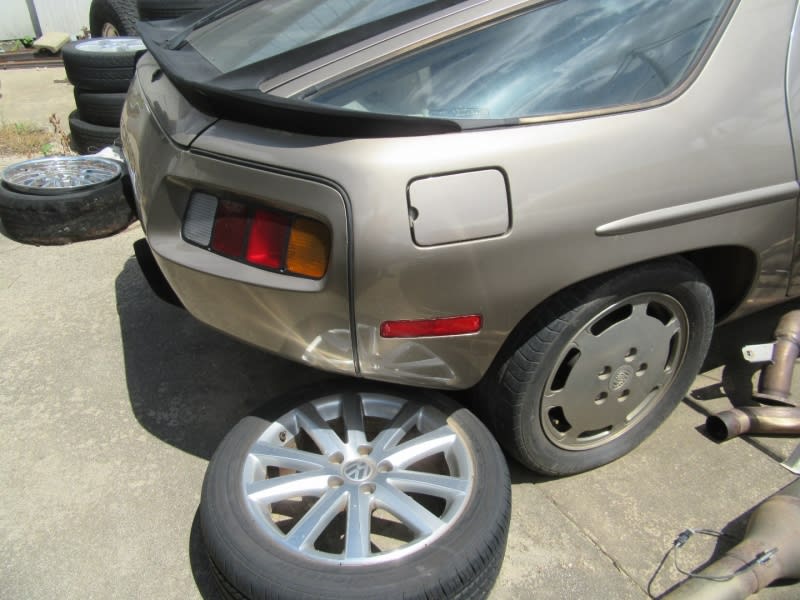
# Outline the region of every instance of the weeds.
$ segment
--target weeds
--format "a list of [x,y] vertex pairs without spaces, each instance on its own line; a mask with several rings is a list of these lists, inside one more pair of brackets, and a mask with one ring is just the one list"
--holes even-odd
[[57,115],[52,114],[49,119],[51,130],[34,124],[20,123],[4,124],[0,125],[0,155],[20,155],[29,158],[42,155],[46,156],[58,154],[73,154],[70,145],[70,138]]
[[[57,143],[60,147],[59,149],[61,154],[65,155],[72,154],[70,134],[67,133],[64,128],[59,117],[54,113],[49,117],[49,121],[53,130],[53,132],[57,139]],[[46,152],[44,154],[52,154]]]

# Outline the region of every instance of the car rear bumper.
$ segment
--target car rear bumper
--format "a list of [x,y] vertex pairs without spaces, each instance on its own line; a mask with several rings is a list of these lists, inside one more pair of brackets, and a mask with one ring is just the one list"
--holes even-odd
[[[294,174],[247,165],[232,163],[194,153],[175,144],[162,130],[152,113],[137,80],[132,86],[123,116],[123,145],[133,180],[139,213],[153,256],[169,285],[190,313],[204,323],[240,339],[282,356],[325,370],[350,375],[357,374],[352,338],[348,267],[348,222],[343,194],[333,186]],[[191,193],[198,190],[212,194],[235,194],[253,205],[291,211],[324,222],[331,229],[332,245],[328,271],[320,281],[265,271],[233,261],[186,242],[182,236],[182,222]]]

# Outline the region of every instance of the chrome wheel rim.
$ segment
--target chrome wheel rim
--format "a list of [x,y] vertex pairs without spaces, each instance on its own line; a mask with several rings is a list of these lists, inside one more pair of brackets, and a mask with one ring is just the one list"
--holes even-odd
[[87,52],[102,53],[133,52],[141,51],[146,49],[146,47],[140,38],[134,37],[100,37],[78,42],[75,46],[76,50]]
[[40,195],[51,195],[91,188],[105,184],[119,177],[122,171],[120,163],[109,159],[81,156],[72,157],[54,157],[24,161],[7,167],[2,174],[2,180],[10,189],[24,193]]
[[347,393],[330,396],[302,405],[269,425],[249,450],[242,465],[241,490],[245,504],[253,516],[255,531],[289,552],[318,562],[345,565],[374,564],[394,560],[426,547],[455,524],[471,497],[475,463],[460,431],[449,426],[446,416],[434,407],[383,394]]
[[671,296],[659,293],[646,293],[633,296],[616,303],[593,318],[566,345],[549,376],[542,396],[541,419],[546,436],[555,445],[566,450],[584,450],[604,445],[618,438],[640,422],[657,407],[669,388],[685,357],[689,330],[688,319],[682,305]]
[[102,37],[118,37],[119,33],[115,25],[107,22],[103,24],[102,31]]

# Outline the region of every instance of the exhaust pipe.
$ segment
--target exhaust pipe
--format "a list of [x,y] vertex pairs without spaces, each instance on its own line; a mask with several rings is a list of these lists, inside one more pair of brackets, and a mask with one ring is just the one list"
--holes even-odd
[[728,410],[708,417],[706,421],[706,431],[714,440],[722,442],[744,434],[765,434],[800,435],[800,408],[790,407],[768,407],[747,407]]
[[779,579],[800,579],[800,478],[762,503],[754,512],[749,521],[744,539],[717,561],[664,597],[670,600],[737,600],[746,598]]
[[794,310],[787,313],[781,318],[774,333],[776,341],[774,345],[771,364],[764,368],[759,379],[758,392],[753,396],[758,400],[775,401],[785,404],[791,404],[790,400],[792,375],[794,364],[800,353],[800,310]]

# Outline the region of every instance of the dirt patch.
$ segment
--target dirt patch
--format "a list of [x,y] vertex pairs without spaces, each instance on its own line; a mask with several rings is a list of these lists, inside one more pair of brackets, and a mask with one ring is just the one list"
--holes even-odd
[[75,154],[70,145],[70,139],[59,119],[55,114],[50,116],[50,129],[35,124],[25,123],[0,124],[0,156],[12,155],[30,158],[41,156]]

